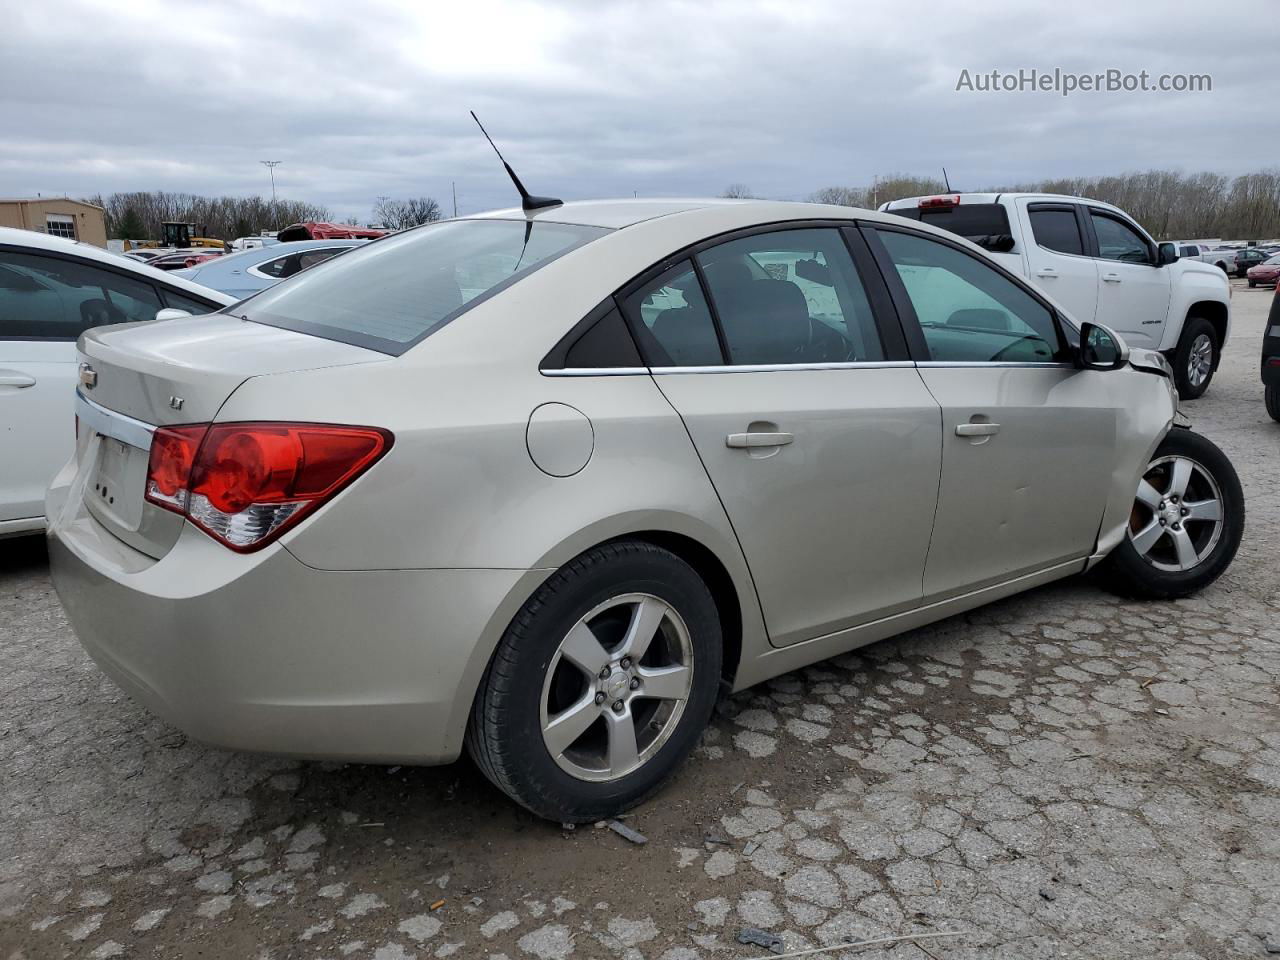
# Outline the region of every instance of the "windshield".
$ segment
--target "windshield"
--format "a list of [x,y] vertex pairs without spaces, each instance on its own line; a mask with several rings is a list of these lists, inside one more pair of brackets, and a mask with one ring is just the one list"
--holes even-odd
[[306,271],[238,305],[233,312],[249,320],[398,355],[473,306],[567,252],[611,231],[604,228],[548,222],[505,220],[459,220],[439,223],[380,239]]

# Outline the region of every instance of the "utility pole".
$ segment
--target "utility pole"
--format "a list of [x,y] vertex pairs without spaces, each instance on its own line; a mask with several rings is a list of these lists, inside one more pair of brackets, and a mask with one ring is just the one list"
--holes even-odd
[[456,186],[456,181],[451,181],[451,185],[453,208],[453,218],[457,219],[457,209]]
[[272,190],[272,206],[275,207],[276,203],[276,191],[274,181],[274,168],[283,162],[279,160],[261,160],[260,163],[267,167],[270,173]]

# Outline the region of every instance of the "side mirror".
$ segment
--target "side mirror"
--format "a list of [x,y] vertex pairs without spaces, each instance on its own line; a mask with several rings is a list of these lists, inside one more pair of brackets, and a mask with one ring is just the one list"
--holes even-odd
[[1158,244],[1158,253],[1156,266],[1163,266],[1171,264],[1177,261],[1179,257],[1176,244],[1168,242]]
[[1117,333],[1107,327],[1090,322],[1086,322],[1081,325],[1079,350],[1077,354],[1078,366],[1083,369],[1100,370],[1116,370],[1125,366],[1129,358],[1129,347]]
[[177,308],[163,308],[157,312],[154,319],[158,321],[172,320],[192,316],[190,312],[186,310]]

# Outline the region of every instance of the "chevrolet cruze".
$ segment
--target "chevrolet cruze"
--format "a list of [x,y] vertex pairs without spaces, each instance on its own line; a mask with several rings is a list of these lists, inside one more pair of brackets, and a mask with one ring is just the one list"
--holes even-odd
[[618,201],[557,204],[436,223],[370,243],[211,316],[93,329],[81,337],[76,455],[56,479],[47,499],[54,581],[78,636],[104,671],[134,697],[196,738],[231,748],[367,761],[443,764],[467,750],[492,782],[530,810],[555,820],[589,821],[620,811],[654,792],[692,750],[722,688],[733,690],[1022,590],[1093,568],[1115,589],[1152,599],[1182,596],[1214,581],[1235,555],[1245,511],[1233,467],[1213,444],[1180,425],[1167,362],[1094,324],[1077,325],[1047,298],[956,236],[890,215],[821,205],[731,201]]

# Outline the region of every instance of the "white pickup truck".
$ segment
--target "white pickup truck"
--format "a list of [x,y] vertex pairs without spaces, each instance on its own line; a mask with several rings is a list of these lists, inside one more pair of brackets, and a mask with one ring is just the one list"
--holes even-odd
[[1230,291],[1226,274],[1215,265],[1181,258],[1174,243],[1157,243],[1123,211],[1109,204],[1077,197],[1021,193],[962,193],[895,200],[881,205],[880,210],[940,227],[977,243],[999,263],[1043,290],[1077,322],[1094,321],[1118,331],[1131,345],[1162,351],[1172,362],[1179,395],[1183,400],[1202,396],[1214,374],[1230,329]]

